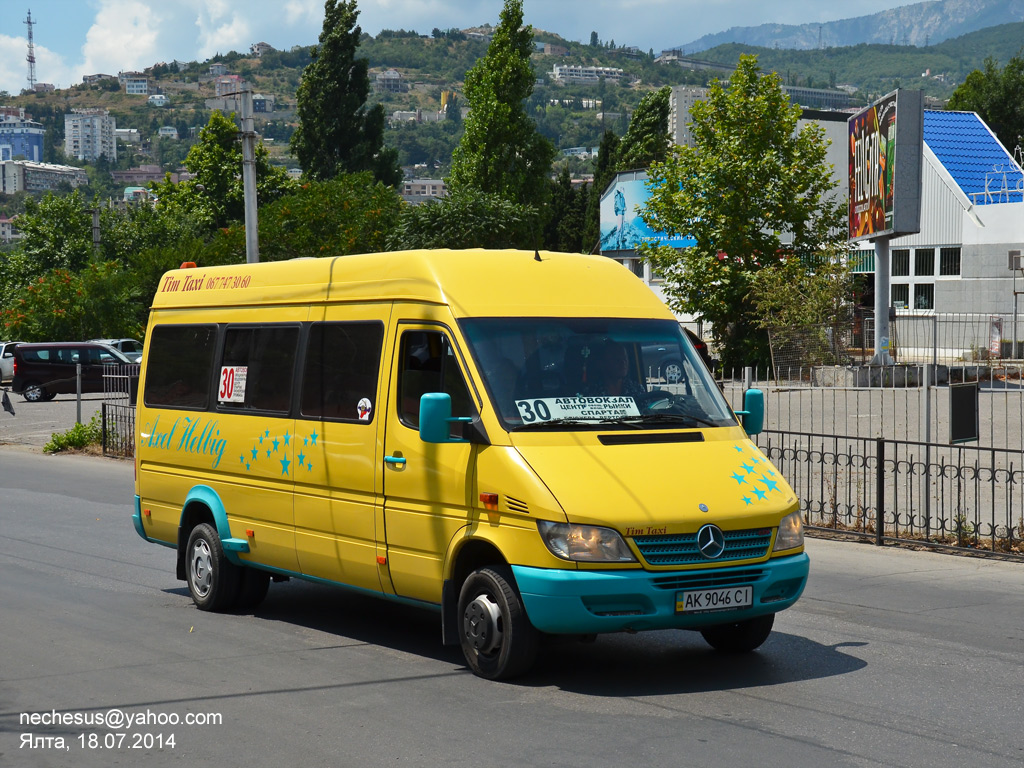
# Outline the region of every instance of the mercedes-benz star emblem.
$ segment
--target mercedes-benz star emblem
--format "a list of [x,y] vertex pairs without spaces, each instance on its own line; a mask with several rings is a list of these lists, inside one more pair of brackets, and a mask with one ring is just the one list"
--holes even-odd
[[725,541],[723,532],[715,525],[709,524],[700,528],[697,534],[697,545],[700,552],[706,559],[714,559],[720,556],[723,552],[725,548]]

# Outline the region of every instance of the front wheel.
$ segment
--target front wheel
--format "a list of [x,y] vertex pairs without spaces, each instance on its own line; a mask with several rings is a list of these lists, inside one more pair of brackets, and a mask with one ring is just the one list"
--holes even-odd
[[458,613],[461,622],[460,643],[469,667],[476,675],[489,679],[508,679],[524,673],[532,666],[537,654],[539,634],[528,619],[510,569],[502,564],[475,570],[463,584],[460,595]]
[[713,626],[701,630],[702,637],[716,650],[734,653],[748,652],[757,648],[766,641],[772,630],[775,614],[766,615],[738,622]]
[[204,523],[194,527],[189,537],[186,551],[187,577],[188,587],[193,600],[197,607],[205,611],[223,611],[233,606],[239,594],[240,578],[239,568],[227,560],[216,531],[210,524]]

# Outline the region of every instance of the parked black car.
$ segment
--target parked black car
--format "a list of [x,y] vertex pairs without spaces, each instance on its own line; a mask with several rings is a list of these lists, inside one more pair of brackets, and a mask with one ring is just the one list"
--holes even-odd
[[76,367],[79,362],[82,366],[82,393],[102,392],[104,388],[103,373],[111,366],[132,363],[123,354],[106,345],[88,342],[58,342],[54,343],[21,343],[14,349],[14,375],[11,389],[30,402],[51,400],[56,394],[76,393]]

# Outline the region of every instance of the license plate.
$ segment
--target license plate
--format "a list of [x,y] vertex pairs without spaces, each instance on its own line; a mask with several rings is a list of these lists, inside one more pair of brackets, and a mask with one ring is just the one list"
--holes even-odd
[[682,591],[677,593],[676,600],[676,612],[690,614],[739,609],[752,606],[753,587],[749,585],[724,588]]

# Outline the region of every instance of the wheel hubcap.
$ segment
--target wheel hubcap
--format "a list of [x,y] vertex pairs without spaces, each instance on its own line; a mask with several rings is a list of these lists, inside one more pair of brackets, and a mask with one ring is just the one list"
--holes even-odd
[[191,583],[196,594],[201,598],[206,597],[210,591],[213,579],[212,556],[208,543],[200,539],[193,546],[191,561]]
[[463,627],[464,635],[475,650],[481,653],[490,653],[501,644],[502,632],[500,626],[500,610],[495,602],[486,595],[480,595],[467,606],[464,616]]

